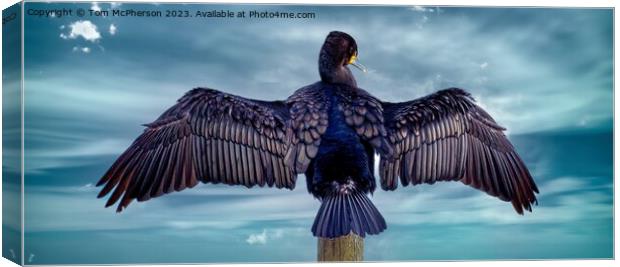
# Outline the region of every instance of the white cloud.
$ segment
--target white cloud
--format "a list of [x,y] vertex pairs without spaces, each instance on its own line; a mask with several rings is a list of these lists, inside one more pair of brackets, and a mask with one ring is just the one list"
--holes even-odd
[[276,229],[274,233],[273,232],[273,237],[276,238],[280,238],[284,236],[284,230],[280,229]]
[[[557,200],[553,203],[545,203],[543,199],[538,206],[533,206],[533,212],[519,215],[514,211],[510,203],[501,201],[496,198],[458,182],[446,182],[433,185],[419,185],[414,187],[402,188],[392,193],[380,191],[376,192],[373,201],[390,224],[407,225],[430,224],[464,224],[469,223],[494,225],[552,223],[560,221],[567,222],[575,222],[592,218],[606,218],[611,217],[611,205],[606,203],[611,196],[603,192],[586,189],[593,187],[586,183],[587,177],[559,177],[542,184],[539,197],[553,197]],[[575,190],[587,190],[584,192],[575,192]],[[455,195],[461,196],[455,199]]]
[[[612,105],[604,101],[611,98],[611,90],[605,88],[605,82],[593,87],[585,76],[580,76],[577,83],[574,77],[558,71],[557,63],[536,58],[519,48],[526,36],[537,36],[534,28],[514,34],[499,33],[490,38],[470,38],[481,33],[476,20],[464,17],[443,16],[437,19],[440,9],[435,9],[435,13],[413,13],[410,19],[419,30],[409,31],[396,26],[388,27],[380,20],[369,23],[366,32],[349,32],[357,38],[359,47],[363,50],[366,65],[375,68],[379,71],[368,75],[357,75],[358,84],[383,100],[394,101],[401,101],[424,95],[446,87],[460,87],[478,95],[483,95],[492,109],[501,110],[502,115],[489,111],[494,118],[514,134],[536,132],[578,125],[580,116],[593,107],[590,103],[599,103],[597,121],[588,121],[583,127],[593,127],[610,119]],[[500,106],[495,106],[492,99],[519,92],[525,95],[521,101],[514,99]],[[384,38],[392,40],[368,50],[373,40],[369,32],[380,32]],[[411,68],[407,75],[400,75],[401,69],[393,67],[389,64],[396,61]],[[565,93],[579,87],[592,87],[592,90],[576,90],[571,94]],[[433,76],[441,70],[442,79],[435,81]],[[428,15],[428,23],[422,24],[423,15]],[[515,66],[510,68],[494,68],[498,64],[505,66]],[[554,99],[555,105],[549,105],[549,99]],[[428,9],[430,7],[420,7],[416,10]],[[376,88],[391,88],[388,90],[380,90]],[[526,97],[529,95],[537,95],[540,97]],[[411,7],[411,13],[417,8]],[[493,57],[493,61],[485,61]],[[405,30],[408,34],[402,35]]]
[[97,26],[90,21],[86,20],[81,20],[73,23],[69,25],[70,31],[68,35],[63,33],[59,34],[62,39],[75,39],[81,37],[88,41],[95,42],[101,38],[101,35],[97,29]]
[[260,234],[251,234],[246,240],[247,243],[251,245],[258,244],[262,244],[262,245],[266,244],[267,240],[267,235],[266,230],[262,230],[264,231]]
[[419,20],[420,21],[416,23],[416,26],[419,28],[417,29],[422,29],[424,28],[424,24],[426,24],[429,20],[430,19],[426,16],[421,16],[423,17]]
[[583,181],[585,177],[560,177],[562,178],[557,178],[549,181],[540,187],[540,192],[547,195],[572,191],[583,189],[588,185]]
[[91,52],[91,49],[89,47],[85,47],[75,46],[72,48],[72,51],[76,52],[89,53]]
[[[127,148],[130,140],[125,140],[106,138],[108,139],[82,140],[74,140],[75,145],[58,147],[56,149],[48,147],[40,150],[31,148],[30,153],[33,157],[81,157],[105,155],[115,155]],[[72,51],[88,53],[91,51],[89,47],[81,47],[75,46]]]
[[97,2],[93,2],[91,8],[91,10],[97,11],[97,12],[101,11],[101,7],[99,6]]
[[[289,227],[301,226],[307,234],[320,203],[301,188],[293,191],[270,188],[251,188],[201,184],[193,188],[144,202],[133,202],[125,212],[118,214],[112,208],[104,209],[105,199],[94,198],[101,187],[85,187],[82,183],[71,186],[33,186],[28,188],[32,194],[32,207],[29,211],[40,215],[58,218],[54,220],[33,220],[28,222],[30,231],[63,230],[95,230],[138,229],[146,227],[164,227],[176,232],[190,232],[204,230],[216,231],[240,229],[249,225],[257,225],[276,220],[285,220],[293,223]],[[283,237],[284,233],[280,230],[266,229],[266,241]],[[177,205],[172,203],[188,198],[197,199],[193,202]],[[223,195],[229,195],[228,199],[219,204],[213,201],[222,198]],[[92,183],[96,182],[100,177],[92,177]],[[254,216],[259,210],[262,216]],[[15,220],[16,228],[19,224],[19,220]],[[302,175],[300,183],[304,183]],[[206,222],[204,218],[212,218]],[[229,197],[238,195],[244,197]],[[244,236],[242,241],[249,237]],[[255,233],[259,236],[263,233]]]
[[247,244],[253,245],[257,244],[262,245],[266,244],[268,240],[278,239],[283,237],[284,235],[284,231],[283,229],[279,229],[267,231],[265,228],[262,233],[258,234],[250,234],[246,240]]
[[96,188],[93,183],[88,183],[78,188],[79,191],[85,191],[92,192],[96,191]]
[[117,27],[113,24],[110,24],[109,28],[109,32],[111,35],[115,35],[117,31]]
[[[416,12],[427,12],[431,13],[435,12],[435,9],[433,7],[415,6],[414,6],[410,8],[410,9]],[[438,12],[439,10],[439,8],[435,8],[437,9]]]
[[418,12],[426,12],[428,9],[422,6],[413,6],[411,9]]

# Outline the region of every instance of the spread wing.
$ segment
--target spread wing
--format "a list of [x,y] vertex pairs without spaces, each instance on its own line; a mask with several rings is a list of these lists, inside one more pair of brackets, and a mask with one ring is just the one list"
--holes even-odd
[[473,99],[467,92],[456,88],[450,88],[416,100],[400,103],[383,103],[385,121],[389,141],[394,147],[394,158],[381,157],[380,170],[382,188],[386,190],[396,190],[398,177],[403,185],[426,183],[431,184],[437,181],[459,181],[506,201],[510,201],[518,213],[522,214],[524,209],[531,211],[531,204],[538,202],[534,193],[538,193],[538,189],[527,168],[506,137],[503,133],[504,128],[500,126],[481,108],[473,103]]
[[116,161],[96,185],[105,185],[97,197],[102,197],[113,191],[105,207],[115,204],[120,199],[117,212],[122,211],[133,200],[143,201],[169,193],[193,187],[199,182],[208,183],[220,183],[250,187],[257,185],[294,189],[296,177],[292,170],[285,165],[283,160],[287,147],[285,139],[286,123],[288,119],[288,109],[285,103],[281,101],[268,102],[247,99],[210,89],[197,88],[190,91],[155,121],[146,125],[146,129]]

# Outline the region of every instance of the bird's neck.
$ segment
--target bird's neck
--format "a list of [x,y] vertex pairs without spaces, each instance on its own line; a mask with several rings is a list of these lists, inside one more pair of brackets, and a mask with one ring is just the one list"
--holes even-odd
[[319,70],[320,76],[322,81],[328,83],[345,84],[353,87],[357,87],[356,81],[349,68],[348,68],[341,63],[343,62],[339,62],[325,52],[321,52],[319,59]]

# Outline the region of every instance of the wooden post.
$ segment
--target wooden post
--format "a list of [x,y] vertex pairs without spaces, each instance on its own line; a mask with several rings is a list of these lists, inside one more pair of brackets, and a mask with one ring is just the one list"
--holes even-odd
[[334,262],[343,261],[350,262],[363,261],[364,242],[363,238],[351,232],[348,235],[333,239],[325,238],[318,238],[318,262]]

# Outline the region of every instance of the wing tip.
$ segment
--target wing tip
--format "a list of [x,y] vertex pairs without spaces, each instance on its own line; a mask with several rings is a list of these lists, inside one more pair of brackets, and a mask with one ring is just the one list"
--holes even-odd
[[[97,198],[101,198],[105,196],[111,192],[112,188],[113,187],[108,186],[108,184],[106,184],[106,186],[97,194]],[[100,186],[99,184],[96,186]]]
[[121,213],[124,209],[126,207],[121,206],[123,205],[118,205],[118,206],[115,212],[117,213]]
[[106,202],[105,207],[106,208],[107,208],[113,205],[114,203],[115,202],[111,202],[110,200]]
[[103,185],[108,179],[108,178],[104,176],[104,177],[101,178],[95,185],[95,187],[98,187]]
[[386,183],[382,182],[381,185],[381,189],[385,191],[394,191],[398,188],[398,184],[397,183],[393,183],[393,185],[390,185]]
[[515,209],[516,213],[522,216],[524,216],[526,211],[533,213],[533,207],[531,206],[538,206],[538,201],[535,197],[531,200],[523,203],[516,200],[511,201],[514,209]]
[[[121,213],[125,208],[126,210],[126,206],[124,206],[121,204],[119,204],[116,209],[115,212],[117,213]],[[112,206],[117,202],[115,201],[111,201],[111,199],[105,204],[105,208],[108,208]]]

